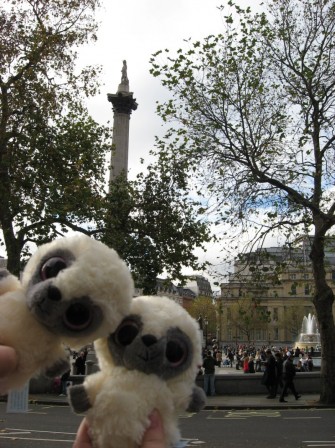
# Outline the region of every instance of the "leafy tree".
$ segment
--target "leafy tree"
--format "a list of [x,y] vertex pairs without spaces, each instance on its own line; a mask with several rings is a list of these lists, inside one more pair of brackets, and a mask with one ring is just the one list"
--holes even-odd
[[196,270],[203,269],[206,265],[199,262],[193,252],[195,247],[202,247],[204,242],[208,241],[210,237],[207,225],[197,218],[198,204],[183,194],[177,181],[170,172],[162,172],[158,174],[149,166],[147,175],[140,174],[135,181],[127,181],[122,175],[111,183],[110,192],[106,199],[105,216],[102,223],[102,240],[116,249],[123,259],[127,261],[131,268],[137,287],[142,288],[145,294],[155,293],[156,287],[156,278],[163,272],[167,273],[171,278],[183,280],[182,267],[190,267]]
[[83,224],[92,220],[99,205],[99,200],[103,185],[104,156],[109,147],[107,129],[95,123],[88,115],[83,105],[84,96],[96,94],[98,68],[88,67],[81,70],[76,69],[77,47],[93,39],[97,28],[93,15],[100,1],[95,0],[5,0],[0,5],[0,90],[0,225],[8,258],[8,269],[18,274],[21,253],[29,250],[28,242],[41,243],[56,236],[58,232],[71,229],[90,232]]
[[211,196],[217,215],[217,222],[253,235],[252,241],[253,247],[275,232],[289,239],[310,235],[310,257],[313,268],[315,287],[313,301],[320,327],[322,351],[321,386],[320,400],[324,403],[335,403],[335,331],[333,311],[334,294],[325,274],[325,241],[335,224],[334,178],[335,44],[335,4],[333,0],[269,0],[265,12],[255,13],[237,6],[231,1],[221,9],[225,15],[226,29],[224,34],[206,38],[203,42],[190,42],[187,50],[179,50],[174,57],[166,50],[167,59],[161,51],[152,57],[152,75],[162,77],[162,82],[172,93],[171,99],[158,106],[158,112],[166,122],[174,122],[165,137],[158,142],[161,165],[172,164],[198,181],[198,193]]
[[283,328],[296,340],[300,333],[303,319],[305,315],[305,311],[303,306],[298,303],[285,309],[285,314],[278,319],[278,326]]
[[217,309],[211,298],[199,296],[193,302],[188,311],[192,317],[193,317],[197,320],[201,318],[203,333],[205,338],[209,339],[209,334],[211,334],[213,339],[214,334],[216,337],[216,332],[218,320]]
[[87,67],[80,71],[76,69],[77,47],[95,38],[97,26],[93,15],[99,4],[99,0],[5,0],[0,7],[0,54],[1,58],[0,77],[0,222],[8,258],[8,269],[14,273],[19,273],[21,256],[29,255],[29,243],[42,244],[71,229],[93,235],[112,245],[130,265],[138,286],[143,287],[145,292],[153,292],[158,274],[165,270],[175,278],[181,278],[181,265],[201,268],[192,250],[209,239],[206,227],[197,217],[197,204],[178,191],[180,184],[178,176],[170,172],[142,175],[134,182],[117,181],[111,187],[110,195],[105,194],[105,155],[111,148],[109,139],[110,131],[94,122],[83,106],[85,96],[94,95],[98,88],[97,80],[98,67]]
[[230,311],[230,320],[234,328],[239,331],[237,333],[246,337],[249,344],[253,338],[252,337],[255,328],[260,329],[264,329],[268,328],[268,324],[270,321],[270,313],[265,307],[261,306],[261,301],[247,296],[238,299],[229,307]]

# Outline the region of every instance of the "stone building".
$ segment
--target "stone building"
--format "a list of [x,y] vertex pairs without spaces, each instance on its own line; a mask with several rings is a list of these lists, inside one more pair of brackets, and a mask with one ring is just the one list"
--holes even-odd
[[186,280],[185,286],[177,286],[173,284],[170,280],[157,278],[156,281],[156,285],[157,295],[164,295],[169,297],[180,304],[186,309],[188,309],[196,298],[199,296],[213,297],[213,294],[210,283],[206,278],[200,275],[188,276]]
[[200,275],[191,275],[186,278],[186,287],[191,290],[198,296],[210,297],[211,298],[213,297],[213,293],[210,282],[204,276]]
[[[296,340],[300,332],[303,316],[315,313],[312,301],[314,284],[311,264],[308,257],[310,246],[307,240],[303,240],[299,247],[272,247],[255,251],[247,255],[241,255],[235,259],[233,272],[229,274],[227,283],[221,283],[221,295],[218,300],[221,312],[220,329],[221,341],[225,344],[246,343],[251,342],[257,346],[266,345],[273,345],[277,346],[290,345]],[[326,252],[327,276],[329,283],[335,285],[335,256],[334,245],[331,240]],[[250,328],[246,327],[250,321]],[[250,319],[245,319],[249,315]]]
[[167,279],[156,278],[156,289],[157,295],[162,296],[166,296],[170,298],[181,305],[183,308],[188,309],[191,305],[193,301],[196,297],[196,294],[190,289],[186,287],[177,286],[173,284],[174,283]]

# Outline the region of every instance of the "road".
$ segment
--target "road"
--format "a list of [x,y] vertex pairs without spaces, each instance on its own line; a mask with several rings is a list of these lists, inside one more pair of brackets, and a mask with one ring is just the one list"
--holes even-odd
[[[313,409],[269,410],[206,410],[196,414],[186,414],[180,416],[180,424],[183,437],[188,447],[215,448],[244,448],[248,447],[267,448],[308,448],[335,447],[335,409]],[[81,417],[74,415],[68,406],[30,405],[29,413],[21,414],[6,414],[6,403],[0,403],[0,448],[71,448]]]

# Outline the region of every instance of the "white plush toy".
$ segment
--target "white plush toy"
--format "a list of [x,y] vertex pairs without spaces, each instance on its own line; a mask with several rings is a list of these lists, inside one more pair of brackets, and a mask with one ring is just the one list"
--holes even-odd
[[195,380],[198,369],[202,362],[201,353],[201,340],[198,323],[180,305],[165,297],[153,296],[144,296],[133,298],[130,315],[125,318],[116,331],[107,338],[100,339],[94,343],[101,371],[87,377],[83,385],[70,387],[70,402],[75,412],[80,413],[86,411],[94,448],[134,448],[139,446],[145,431],[149,424],[148,416],[155,408],[159,410],[163,420],[166,447],[172,446],[181,439],[177,420],[179,412],[188,411],[197,412],[204,406],[205,396],[204,391],[195,385]]
[[72,348],[79,348],[115,330],[124,317],[128,314],[133,293],[133,282],[128,268],[115,251],[102,243],[81,234],[70,237],[61,238],[40,247],[30,259],[24,270],[21,283],[5,269],[0,272],[0,344],[13,347],[18,355],[18,367],[15,373],[0,382],[0,393],[5,393],[10,389],[20,387],[33,376],[43,371],[49,376],[56,376],[69,367],[63,343]]

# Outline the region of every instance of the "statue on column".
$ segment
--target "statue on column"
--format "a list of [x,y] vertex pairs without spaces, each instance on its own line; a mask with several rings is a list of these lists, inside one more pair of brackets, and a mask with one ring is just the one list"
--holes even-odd
[[121,80],[121,84],[129,84],[129,81],[127,75],[127,64],[125,59],[123,62],[123,66],[121,71],[122,75]]

